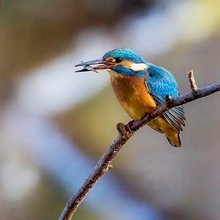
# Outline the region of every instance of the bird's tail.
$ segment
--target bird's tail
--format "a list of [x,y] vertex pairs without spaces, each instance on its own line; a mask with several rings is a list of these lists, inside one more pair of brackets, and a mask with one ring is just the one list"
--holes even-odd
[[180,133],[179,135],[180,131],[179,130],[173,127],[165,120],[161,117],[157,117],[157,118],[148,123],[148,125],[159,132],[164,133],[168,140],[171,145],[175,147],[179,147],[181,146]]
[[172,146],[177,147],[181,147],[181,142],[180,135],[178,131],[173,131],[172,133],[168,135],[165,133],[165,134],[167,138],[167,139]]

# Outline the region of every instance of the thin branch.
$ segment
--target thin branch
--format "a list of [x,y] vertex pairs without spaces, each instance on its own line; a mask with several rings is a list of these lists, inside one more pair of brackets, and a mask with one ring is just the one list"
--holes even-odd
[[192,91],[184,95],[180,96],[176,98],[168,97],[166,101],[157,107],[154,111],[147,115],[141,120],[135,121],[131,121],[125,125],[121,123],[117,124],[118,135],[113,142],[102,156],[91,173],[82,186],[68,201],[59,219],[60,220],[71,220],[73,215],[76,211],[78,207],[90,191],[101,177],[108,172],[111,167],[111,163],[114,158],[121,149],[129,139],[133,136],[135,132],[143,126],[163,113],[173,107],[185,104],[187,103],[214,93],[220,91],[220,83],[209,85],[202,88],[197,88],[194,77],[192,71],[190,71],[189,76],[190,85]]
[[193,70],[192,70],[188,72],[189,81],[191,90],[194,92],[195,92],[199,89],[198,88],[195,81]]

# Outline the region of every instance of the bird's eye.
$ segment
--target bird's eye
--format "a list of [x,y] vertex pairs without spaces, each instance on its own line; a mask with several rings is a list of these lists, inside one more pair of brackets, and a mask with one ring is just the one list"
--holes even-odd
[[118,63],[120,63],[122,60],[122,58],[118,57],[116,59],[115,57],[115,62]]

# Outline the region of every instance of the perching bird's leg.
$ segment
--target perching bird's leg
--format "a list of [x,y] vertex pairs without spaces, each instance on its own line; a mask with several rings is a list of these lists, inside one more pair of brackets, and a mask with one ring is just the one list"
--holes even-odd
[[125,128],[128,132],[133,133],[134,131],[133,129],[132,131],[132,126],[134,122],[134,120],[132,120],[128,122],[129,123],[125,125]]

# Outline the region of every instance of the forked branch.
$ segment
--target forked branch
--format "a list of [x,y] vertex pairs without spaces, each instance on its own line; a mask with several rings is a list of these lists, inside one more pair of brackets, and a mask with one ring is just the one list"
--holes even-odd
[[[141,120],[129,122],[127,125],[120,123],[117,125],[118,135],[113,142],[107,149],[102,156],[98,162],[88,178],[87,178],[82,186],[68,201],[60,216],[59,220],[71,220],[73,215],[76,211],[78,207],[83,200],[101,177],[108,172],[111,167],[111,163],[112,161],[119,151],[125,144],[134,134],[136,131],[149,122],[171,108],[177,106],[182,105],[200,98],[207,96],[216,92],[220,91],[220,83],[218,83],[199,88],[197,86],[194,78],[193,71],[189,71],[189,80],[191,92],[176,98],[169,97],[169,99],[157,107],[154,111],[147,115]],[[128,127],[131,129],[126,129]]]

